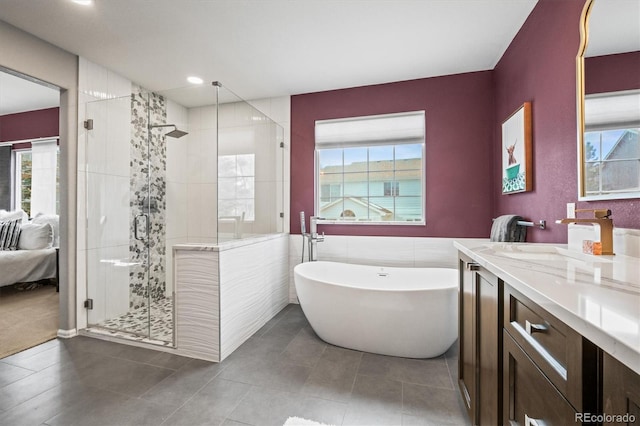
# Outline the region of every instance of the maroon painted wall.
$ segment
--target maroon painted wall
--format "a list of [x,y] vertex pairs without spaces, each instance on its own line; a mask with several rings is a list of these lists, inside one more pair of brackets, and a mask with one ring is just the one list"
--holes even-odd
[[[313,136],[314,120],[425,109],[427,127],[426,154],[427,190],[426,227],[330,225],[320,228],[329,234],[453,237],[489,237],[491,218],[503,214],[519,214],[532,221],[547,220],[547,230],[531,229],[528,233],[527,242],[566,242],[567,227],[554,222],[566,215],[566,202],[577,202],[576,56],[580,39],[578,27],[584,1],[540,0],[494,69],[490,71],[293,96],[291,100],[291,233],[300,233],[298,212],[303,210],[309,215],[313,210]],[[533,192],[506,195],[501,194],[501,123],[525,101],[532,101],[533,141]],[[611,208],[615,226],[640,229],[640,199],[577,203],[578,208]]]
[[35,139],[45,137],[59,136],[59,107],[51,108],[7,115],[0,116],[0,142],[30,139]]
[[314,210],[314,124],[316,120],[419,110],[426,110],[426,226],[331,225],[320,226],[320,231],[336,235],[375,235],[453,237],[488,237],[491,221],[491,172],[492,152],[490,148],[493,138],[493,84],[491,71],[478,72],[292,96],[291,105],[291,233],[300,233],[299,212],[304,210],[308,217]]
[[[579,21],[584,4],[584,0],[572,1],[540,0],[494,70],[496,118],[494,149],[494,162],[499,165],[501,160],[500,141],[501,122],[525,101],[532,101],[533,141],[533,192],[503,195],[498,184],[494,185],[495,215],[515,213],[536,221],[543,219],[547,221],[548,230],[530,230],[526,241],[539,242],[566,242],[567,234],[566,225],[554,224],[555,220],[566,216],[566,202],[577,202],[576,56],[579,44]],[[576,207],[587,209],[607,207],[612,210],[614,223],[616,227],[640,228],[639,201],[635,199],[597,202],[580,202]],[[493,177],[496,184],[500,181],[500,168],[495,166]]]
[[640,51],[585,58],[585,93],[589,94],[609,92],[628,90],[640,88]]

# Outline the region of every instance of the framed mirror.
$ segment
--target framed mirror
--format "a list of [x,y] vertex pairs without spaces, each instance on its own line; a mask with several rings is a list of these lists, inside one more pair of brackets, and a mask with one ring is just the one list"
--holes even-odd
[[578,154],[579,200],[597,200],[631,198],[640,198],[640,3],[636,0],[587,0],[583,13],[581,25],[581,43],[578,59]]

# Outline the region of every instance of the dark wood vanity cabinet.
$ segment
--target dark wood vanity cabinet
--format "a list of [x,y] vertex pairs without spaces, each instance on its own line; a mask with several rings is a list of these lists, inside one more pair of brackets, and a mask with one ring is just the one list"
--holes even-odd
[[575,421],[575,410],[562,395],[551,383],[540,369],[536,366],[532,360],[505,330],[504,335],[504,418],[502,424],[514,424],[530,426],[539,425],[559,425],[582,424]]
[[[603,358],[603,413],[612,416],[604,421],[603,425],[640,425],[640,376],[605,352]],[[616,418],[619,414],[622,418]]]
[[509,286],[505,284],[503,300],[504,306],[503,392],[504,398],[503,424],[560,425],[583,423],[578,413],[599,413],[600,356],[598,348],[564,323]]
[[459,256],[459,388],[471,422],[475,425],[521,425],[526,426],[583,424],[608,425],[640,425],[640,376],[535,302],[510,285],[505,277],[497,276],[460,251]]
[[502,407],[501,382],[502,361],[501,357],[502,335],[501,331],[502,315],[500,296],[502,284],[497,277],[464,255],[460,255],[459,264],[460,283],[459,304],[459,386],[469,417],[474,425],[495,425],[500,423]]

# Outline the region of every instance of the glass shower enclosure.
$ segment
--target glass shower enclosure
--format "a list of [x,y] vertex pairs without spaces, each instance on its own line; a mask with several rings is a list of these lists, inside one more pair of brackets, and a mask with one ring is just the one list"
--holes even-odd
[[85,148],[87,317],[88,331],[169,346],[174,346],[173,265],[172,246],[178,244],[220,245],[228,241],[284,232],[283,128],[257,109],[217,82],[210,85],[193,86],[154,93],[133,85],[131,96],[89,102],[86,108],[86,143]]

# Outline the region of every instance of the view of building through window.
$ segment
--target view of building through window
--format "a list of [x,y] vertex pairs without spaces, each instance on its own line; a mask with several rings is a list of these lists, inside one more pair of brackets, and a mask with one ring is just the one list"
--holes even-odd
[[424,165],[425,139],[425,111],[420,111],[406,112],[315,121],[316,174],[316,215],[330,221],[358,223],[424,223],[425,180]]
[[422,184],[423,151],[421,143],[408,145],[397,145],[366,147],[323,149],[318,150],[319,172],[319,215],[329,220],[374,221],[423,221]]
[[613,193],[620,191],[640,191],[640,128],[630,128],[628,129],[619,129],[585,132],[585,182],[587,195]]

